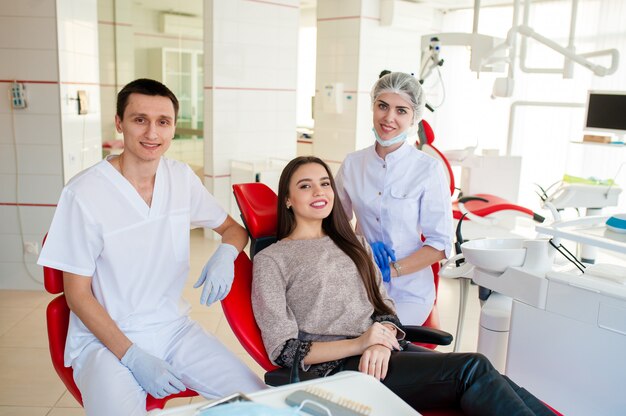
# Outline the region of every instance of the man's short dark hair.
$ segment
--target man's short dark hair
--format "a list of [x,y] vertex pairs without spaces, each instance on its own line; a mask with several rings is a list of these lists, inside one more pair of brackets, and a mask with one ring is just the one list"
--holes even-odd
[[176,120],[179,108],[179,103],[174,93],[162,83],[155,80],[145,78],[141,78],[133,81],[124,86],[117,96],[116,113],[120,120],[123,119],[123,115],[128,103],[129,96],[134,93],[151,96],[160,96],[169,98],[171,100],[174,107],[175,115]]

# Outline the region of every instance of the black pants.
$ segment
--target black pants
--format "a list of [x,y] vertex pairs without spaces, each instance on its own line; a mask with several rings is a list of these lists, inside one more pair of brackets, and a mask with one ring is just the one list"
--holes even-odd
[[[525,390],[518,386],[505,376],[501,375],[482,354],[472,353],[440,353],[410,344],[404,351],[392,353],[386,378],[382,381],[388,388],[417,410],[440,408],[460,407],[466,415],[486,416],[491,415],[506,416],[527,415],[555,415],[542,402]],[[358,370],[360,355],[346,359],[343,370]]]

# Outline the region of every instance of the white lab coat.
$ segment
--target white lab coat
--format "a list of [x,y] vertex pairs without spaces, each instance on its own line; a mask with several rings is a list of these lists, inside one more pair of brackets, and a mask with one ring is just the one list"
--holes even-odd
[[[426,245],[445,252],[446,257],[450,256],[453,232],[450,194],[445,174],[440,162],[415,148],[412,144],[405,142],[402,146],[382,159],[372,146],[349,154],[341,166],[336,179],[338,195],[349,218],[355,213],[357,221],[357,233],[364,235],[369,243],[381,241],[393,248],[398,259],[404,258]],[[396,304],[398,315],[403,324],[421,325],[427,318],[435,299],[435,290],[431,267],[396,278],[384,285]],[[423,234],[425,241],[420,240]]]
[[[243,364],[226,351],[223,358],[205,349],[203,353],[209,363],[183,362],[185,356],[198,348],[223,348],[213,336],[202,332],[187,316],[190,306],[181,296],[189,270],[189,229],[197,227],[216,228],[224,222],[227,215],[193,172],[186,164],[162,158],[157,169],[151,207],[147,205],[134,188],[108,161],[104,160],[73,178],[63,190],[57,209],[38,263],[75,274],[93,277],[92,288],[94,295],[122,331],[134,342],[149,352],[169,361],[176,356],[181,366],[203,368],[209,373],[199,374],[189,371],[188,378],[201,394],[213,397],[239,390],[256,390],[263,385]],[[85,393],[108,397],[97,381],[106,369],[100,368],[97,373],[79,374],[82,367],[94,369],[106,361],[99,358],[96,366],[85,366],[86,356],[104,348],[75,314],[71,313],[65,353],[65,366],[74,365],[76,378],[86,403]],[[231,382],[212,375],[226,372]],[[183,333],[189,335],[193,342],[180,342]],[[122,366],[114,356],[110,363]],[[98,402],[94,407],[109,404]],[[119,381],[124,388],[131,387]],[[223,385],[215,385],[218,379]]]

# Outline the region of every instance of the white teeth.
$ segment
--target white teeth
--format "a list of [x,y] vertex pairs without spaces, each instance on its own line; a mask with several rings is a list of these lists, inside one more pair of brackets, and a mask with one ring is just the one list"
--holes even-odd
[[319,202],[315,202],[311,204],[312,206],[317,207],[322,207],[326,205],[326,202],[320,201]]

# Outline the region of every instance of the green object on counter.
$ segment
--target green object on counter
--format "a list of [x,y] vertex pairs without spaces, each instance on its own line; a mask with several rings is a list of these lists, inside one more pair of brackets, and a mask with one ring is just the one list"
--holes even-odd
[[616,185],[613,179],[600,179],[592,177],[586,178],[578,177],[566,174],[564,174],[562,181],[566,183],[575,184],[582,184],[604,186],[612,186]]

